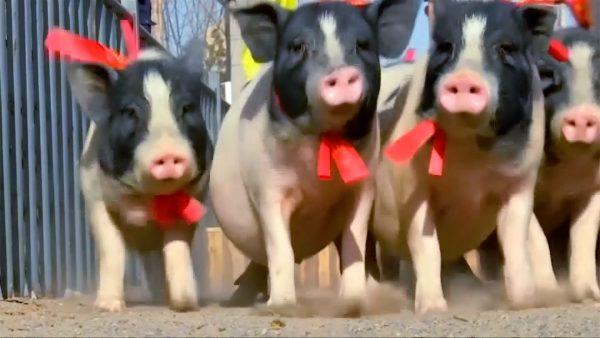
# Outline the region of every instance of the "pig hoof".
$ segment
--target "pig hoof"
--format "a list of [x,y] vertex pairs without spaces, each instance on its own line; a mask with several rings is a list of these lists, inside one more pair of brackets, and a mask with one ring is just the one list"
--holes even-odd
[[100,310],[109,312],[114,313],[123,311],[125,308],[125,303],[122,299],[118,298],[104,297],[98,297],[95,303],[95,307]]
[[192,311],[196,309],[198,305],[197,304],[196,300],[188,299],[190,300],[176,301],[171,301],[170,308],[174,311],[179,312],[183,312]]
[[170,302],[170,307],[173,311],[182,312],[191,311],[197,308],[197,297],[194,289],[189,291],[175,296],[172,296]]
[[572,284],[572,290],[573,298],[577,301],[581,302],[590,299],[597,301],[600,301],[600,290],[597,282],[593,281],[595,282],[576,284]]
[[560,305],[568,301],[568,296],[565,291],[561,289],[557,284],[553,286],[544,286],[546,287],[539,286],[536,292],[537,300],[539,305],[544,307]]
[[440,297],[432,298],[427,298],[423,297],[422,299],[417,300],[415,306],[415,310],[418,314],[422,315],[430,313],[435,313],[446,312],[448,309],[447,303],[445,299]]

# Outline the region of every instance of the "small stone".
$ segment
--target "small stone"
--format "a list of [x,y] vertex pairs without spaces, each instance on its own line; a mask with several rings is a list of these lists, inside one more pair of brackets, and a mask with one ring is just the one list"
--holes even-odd
[[272,329],[276,330],[280,330],[286,326],[285,322],[279,319],[276,319],[272,321],[270,325]]

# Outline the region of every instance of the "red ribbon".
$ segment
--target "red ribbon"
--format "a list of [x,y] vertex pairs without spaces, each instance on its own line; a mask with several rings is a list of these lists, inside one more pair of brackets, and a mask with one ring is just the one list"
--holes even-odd
[[118,52],[96,41],[81,36],[60,28],[53,28],[49,30],[47,37],[45,41],[45,46],[51,57],[55,57],[61,55],[73,61],[79,62],[101,64],[117,70],[125,69],[129,63],[134,61],[138,57],[139,51],[139,40],[135,31],[130,21],[125,19],[121,21],[121,27],[124,37],[128,53],[128,57],[123,56]]
[[573,15],[577,21],[582,27],[587,28],[591,27],[592,19],[593,18],[592,14],[591,1],[589,0],[523,0],[516,4],[520,6],[534,4],[551,5],[566,4],[570,8]]
[[[556,5],[566,3],[569,7],[580,24],[585,27],[589,27],[590,22],[586,18],[589,14],[590,9],[586,1],[587,0],[522,0],[517,3],[513,3],[508,0],[503,0],[519,6],[522,6],[538,4],[545,5]],[[563,43],[556,39],[551,39],[548,53],[555,59],[560,62],[568,62],[570,54],[568,48]]]
[[418,124],[411,130],[387,147],[385,151],[386,156],[391,160],[395,162],[406,162],[413,158],[420,148],[421,148],[433,137],[433,143],[430,157],[429,170],[429,174],[435,176],[441,176],[443,172],[445,157],[445,152],[447,140],[445,131],[433,120],[424,120]]
[[317,169],[320,180],[330,180],[332,176],[331,171],[331,160],[332,158],[344,183],[349,184],[355,183],[361,181],[369,176],[369,169],[355,148],[347,141],[338,135],[330,133],[325,133],[321,138],[319,149]]
[[548,53],[555,59],[560,62],[565,62],[569,61],[570,57],[570,52],[568,48],[560,41],[556,39],[551,39]]
[[186,224],[191,225],[200,221],[205,213],[205,209],[199,201],[192,197],[184,191],[180,191],[171,195],[161,195],[155,196],[151,202],[150,208],[153,219],[161,230],[168,230],[173,228],[176,221],[183,220]]

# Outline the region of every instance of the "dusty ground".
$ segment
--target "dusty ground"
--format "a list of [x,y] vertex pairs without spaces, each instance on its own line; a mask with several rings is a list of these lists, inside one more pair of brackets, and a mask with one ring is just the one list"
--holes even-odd
[[558,307],[520,311],[490,310],[485,308],[503,308],[492,296],[472,292],[470,286],[464,286],[462,290],[449,297],[452,308],[450,313],[420,317],[409,310],[411,306],[388,290],[379,294],[390,304],[398,305],[392,313],[365,316],[351,319],[331,318],[286,318],[265,313],[252,309],[227,309],[214,305],[206,305],[196,312],[188,313],[175,313],[164,307],[128,304],[127,310],[119,314],[102,313],[92,308],[92,299],[88,297],[54,300],[32,300],[16,299],[0,302],[0,336],[247,336],[600,336],[600,305],[583,305],[568,304]]

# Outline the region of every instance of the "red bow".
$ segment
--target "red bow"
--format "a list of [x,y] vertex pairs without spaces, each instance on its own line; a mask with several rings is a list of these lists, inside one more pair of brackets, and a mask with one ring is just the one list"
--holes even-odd
[[151,203],[151,213],[154,220],[159,228],[164,231],[173,228],[177,220],[182,220],[189,225],[196,223],[201,220],[205,212],[203,205],[199,201],[192,197],[184,191],[180,191],[171,195],[159,195],[154,197]]
[[523,0],[517,4],[521,6],[523,5],[538,4],[551,5],[566,4],[570,8],[573,15],[577,21],[582,27],[587,28],[591,26],[593,16],[592,15],[592,9],[590,5],[591,1],[587,0]]
[[63,29],[57,28],[52,28],[48,33],[45,43],[46,48],[53,58],[58,54],[64,56],[73,61],[80,62],[100,64],[107,66],[113,69],[120,70],[124,69],[139,56],[139,40],[135,31],[130,21],[125,19],[120,22],[129,57],[125,57],[118,52],[96,41],[91,40]]
[[355,7],[362,8],[368,6],[371,2],[371,0],[321,0],[321,2],[331,2],[338,1],[345,2],[350,5]]
[[391,160],[397,162],[405,162],[413,158],[419,149],[424,146],[427,141],[433,137],[433,144],[431,152],[429,167],[429,174],[435,176],[442,176],[445,158],[446,138],[446,134],[442,128],[433,120],[424,120],[418,124],[410,131],[388,146],[385,152],[386,156]]
[[343,182],[347,184],[351,184],[362,180],[369,176],[369,170],[365,163],[356,150],[350,143],[342,138],[338,135],[330,133],[322,135],[319,149],[318,164],[318,175],[321,180],[327,180],[331,179],[331,158],[333,158]]
[[[522,0],[514,5],[518,6],[523,6],[535,4],[550,5],[554,5],[566,3],[570,7],[576,18],[582,26],[589,27],[589,21],[587,18],[590,10],[586,0]],[[563,43],[556,39],[551,39],[548,53],[555,59],[560,62],[567,62],[569,59],[569,50]]]
[[560,62],[565,62],[569,61],[570,57],[570,52],[568,48],[560,41],[556,39],[551,39],[548,53],[555,59]]

